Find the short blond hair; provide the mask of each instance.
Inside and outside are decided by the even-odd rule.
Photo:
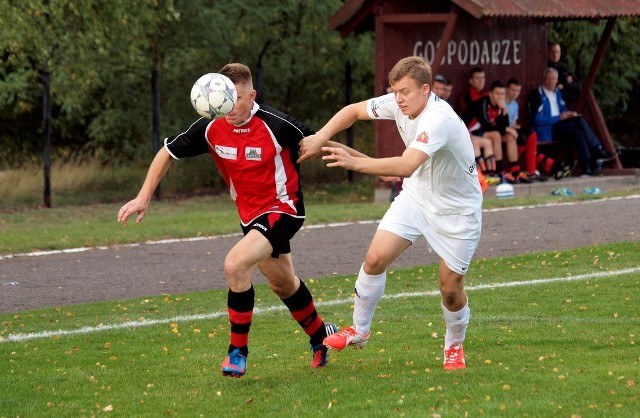
[[[220,69],[219,73],[226,76],[235,84],[244,84],[252,86],[252,76],[251,71],[247,65],[240,63],[229,63],[224,66]]]
[[[389,73],[389,83],[392,85],[407,75],[412,78],[420,85],[428,84],[430,87],[432,84],[432,73],[430,65],[421,57],[417,56],[411,56],[402,59],[396,63]]]

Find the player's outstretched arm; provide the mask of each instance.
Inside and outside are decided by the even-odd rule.
[[[304,160],[315,156],[319,154],[322,147],[326,145],[331,138],[338,133],[348,128],[358,120],[366,120],[370,119],[367,112],[367,101],[351,104],[346,106],[339,111],[315,134],[304,138],[300,143],[300,151],[301,155],[298,159],[298,163]]]
[[[332,148],[340,148],[346,151],[348,155],[353,157],[364,158],[373,158],[352,148],[344,144],[338,142],[332,141],[327,141],[327,147]],[[382,181],[387,182],[393,182],[400,181],[403,179],[398,176],[379,176]]]
[[[164,147],[156,155],[150,166],[145,180],[136,198],[122,206],[118,213],[117,221],[121,223],[126,227],[128,224],[128,219],[132,214],[137,213],[136,223],[140,223],[145,216],[149,202],[157,186],[168,170],[172,162],[172,158]]]
[[[347,150],[342,147],[323,147],[322,151],[327,153],[321,158],[328,162],[327,167],[341,167],[345,169],[360,172],[366,174],[370,174],[387,177],[408,177],[425,162],[429,155],[414,148],[408,148],[403,152],[402,156],[383,158],[376,158],[362,157],[351,155]]]

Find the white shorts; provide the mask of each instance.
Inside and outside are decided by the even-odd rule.
[[[482,220],[482,209],[480,208],[474,213],[467,215],[454,214],[446,215],[427,213],[407,194],[400,193],[395,199],[379,224],[378,229],[388,231],[408,240],[413,244],[420,236],[424,236],[430,249],[433,249],[452,271],[465,275],[480,240]]]

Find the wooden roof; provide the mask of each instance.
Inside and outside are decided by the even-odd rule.
[[[454,4],[471,15],[478,19],[497,17],[518,17],[541,18],[548,20],[575,20],[608,18],[626,16],[640,16],[640,1],[636,0],[449,0]],[[380,0],[348,0],[329,20],[330,29],[339,30],[343,36],[356,29],[372,29],[372,12],[384,2]],[[414,6],[420,4],[424,6],[430,3],[442,7],[442,0],[406,0]]]
[[[452,2],[478,19],[485,17],[536,17],[552,19],[593,19],[623,16],[640,16],[640,2],[636,0],[516,0],[452,0]]]

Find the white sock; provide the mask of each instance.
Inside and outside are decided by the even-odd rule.
[[[356,330],[359,334],[364,335],[368,334],[370,330],[376,306],[383,294],[386,282],[386,271],[378,275],[367,275],[361,266],[355,286],[356,294],[354,303],[353,322]]]
[[[444,316],[446,326],[445,341],[445,350],[454,345],[461,344],[464,342],[466,334],[466,330],[469,323],[470,315],[470,308],[469,308],[468,299],[467,302],[463,308],[456,312],[450,312],[441,302],[441,305]]]

